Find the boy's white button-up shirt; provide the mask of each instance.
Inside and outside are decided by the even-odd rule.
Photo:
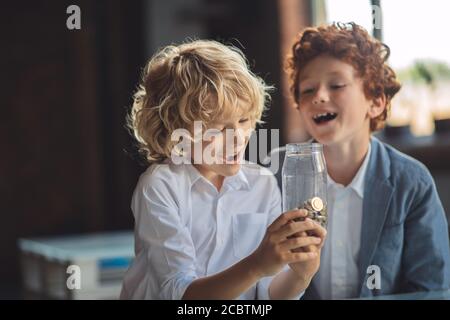
[[[353,298],[358,296],[360,287],[359,279],[358,258],[360,249],[363,206],[364,185],[366,173],[370,157],[371,147],[369,143],[369,148],[365,158],[357,173],[350,184],[346,187],[333,181],[328,175],[327,199],[328,197],[328,215],[327,238],[321,254],[321,265],[312,282],[321,299],[338,299]]]
[[[168,163],[150,166],[141,176],[133,195],[131,207],[135,218],[135,259],[126,274],[123,284],[121,298],[130,299],[181,299],[186,289],[193,280],[220,272],[251,254],[259,245],[264,236],[266,229],[281,213],[281,195],[275,178],[268,170],[254,164],[243,164],[239,173],[234,176],[226,177],[220,192],[191,165],[176,165]],[[273,277],[265,277],[238,299],[269,299],[268,288]]]

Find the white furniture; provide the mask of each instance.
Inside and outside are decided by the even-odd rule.
[[[25,293],[33,297],[53,299],[118,299],[124,274],[134,257],[134,237],[132,231],[126,231],[61,237],[26,239],[20,239],[19,243],[23,282]]]

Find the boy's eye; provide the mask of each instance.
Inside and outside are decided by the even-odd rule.
[[[345,87],[345,84],[338,84],[336,85],[331,85],[330,87],[333,89],[339,89]]]
[[[244,123],[250,120],[248,119],[250,118],[242,118],[244,119],[240,119],[239,122],[240,123]]]
[[[225,130],[226,128],[226,126],[220,125],[214,125],[210,128],[212,129],[216,131],[216,132],[220,132]]]
[[[315,90],[311,88],[307,88],[309,89],[306,89],[300,92],[303,94],[308,94],[313,92]]]

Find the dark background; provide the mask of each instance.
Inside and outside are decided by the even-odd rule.
[[[158,47],[183,41],[187,36],[219,40],[240,47],[249,60],[252,70],[279,89],[272,94],[272,104],[266,118],[266,128],[280,128],[283,145],[286,141],[286,99],[282,89],[283,41],[291,42],[291,37],[283,31],[279,4],[283,0],[166,0],[158,1],[92,0],[64,1],[39,0],[35,1],[5,1],[0,3],[0,38],[2,42],[0,53],[0,171],[0,299],[20,297],[20,269],[17,242],[19,238],[87,233],[101,231],[133,229],[133,221],[129,202],[139,174],[146,168],[140,165],[131,138],[125,128],[125,116],[132,102],[131,98],[140,76],[140,70]],[[443,135],[423,140],[392,139],[392,143],[425,163],[430,169],[438,184],[439,192],[448,212],[450,208],[450,136]],[[297,4],[298,20],[290,22],[296,32],[311,22],[309,0],[290,0],[283,3]],[[74,3],[81,8],[81,30],[68,30],[66,26],[66,8]]]
[[[111,0],[61,1],[40,0],[36,1],[9,1],[0,3],[1,60],[0,95],[1,106],[0,127],[1,150],[0,163],[1,172],[0,193],[1,204],[0,241],[0,298],[19,297],[20,272],[17,245],[18,238],[95,232],[100,231],[132,229],[133,221],[129,204],[137,178],[145,168],[137,161],[131,138],[124,127],[126,114],[131,103],[132,94],[139,80],[141,69],[154,50],[160,46],[181,41],[188,35],[225,41],[241,48],[247,56],[254,71],[271,84],[278,85],[280,81],[280,61],[277,10],[277,2],[268,0],[176,1],[130,1]],[[81,9],[81,30],[68,30],[66,26],[66,7],[76,3]],[[280,94],[277,90],[273,95],[272,109],[266,119],[268,127],[281,128]]]

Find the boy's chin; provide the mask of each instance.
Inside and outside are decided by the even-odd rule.
[[[312,139],[316,142],[321,144],[325,146],[330,145],[332,145],[338,142],[339,139],[338,138],[334,132],[331,132],[327,134],[318,134],[312,135]]]
[[[313,135],[311,134],[310,136],[312,140],[312,142],[319,143],[325,145],[326,145],[331,142],[332,142],[332,138],[331,140],[330,137],[325,137],[322,135]]]
[[[221,165],[221,171],[222,171],[224,176],[231,176],[236,175],[239,171],[241,167],[241,164],[237,163],[232,163],[234,164],[225,164]]]

